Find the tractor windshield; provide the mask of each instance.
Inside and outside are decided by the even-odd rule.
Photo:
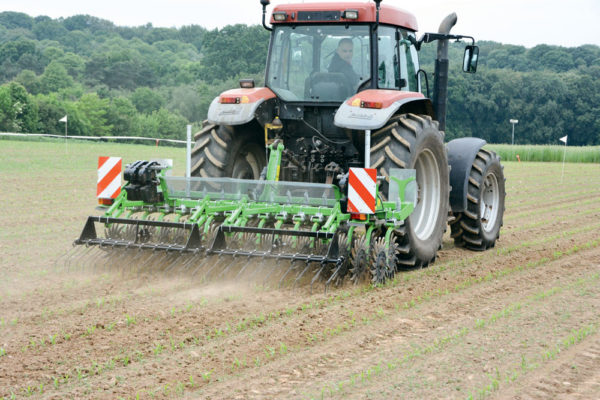
[[[370,79],[370,42],[368,25],[328,25],[278,26],[274,29],[267,74],[267,86],[277,94],[283,101],[314,102],[341,102],[357,92],[358,87]]]

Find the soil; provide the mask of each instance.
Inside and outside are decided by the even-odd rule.
[[[567,164],[563,185],[558,186],[562,164],[506,163],[507,193],[505,223],[495,248],[480,253],[457,248],[447,235],[436,263],[424,269],[404,271],[384,286],[354,285],[348,280],[325,291],[323,284],[278,287],[279,280],[222,278],[207,279],[173,266],[168,258],[148,258],[126,252],[108,257],[106,252],[71,247],[88,215],[96,214],[93,189],[84,190],[94,179],[95,171],[76,170],[66,175],[67,165],[56,156],[54,169],[33,166],[0,173],[0,187],[19,189],[7,192],[0,224],[0,397],[132,399],[143,398],[265,399],[356,398],[438,398],[595,399],[600,392],[600,173],[597,165]],[[265,271],[281,267],[265,266]]]

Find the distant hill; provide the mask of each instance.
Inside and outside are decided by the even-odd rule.
[[[205,118],[209,103],[220,91],[236,86],[239,77],[252,77],[262,83],[270,34],[260,26],[235,25],[213,30],[194,25],[177,28],[156,28],[149,24],[137,27],[119,27],[109,21],[86,15],[55,19],[43,16],[33,18],[23,13],[2,12],[0,20],[0,131],[61,133],[64,128],[58,121],[66,112],[70,115],[69,129],[72,134],[91,135],[107,134],[182,137],[186,123],[198,124]],[[591,45],[570,48],[542,45],[533,48],[482,41],[478,74],[470,75],[461,73],[463,44],[450,45],[451,68],[447,133],[449,138],[474,135],[496,143],[509,140],[510,118],[520,119],[516,135],[518,143],[555,143],[558,137],[568,134],[570,144],[600,144],[600,123],[597,117],[600,105],[600,47]],[[427,72],[432,86],[436,44],[424,45],[420,57],[422,66]]]

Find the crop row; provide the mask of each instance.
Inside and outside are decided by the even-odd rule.
[[[439,338],[429,344],[420,346],[411,345],[412,351],[403,355],[390,360],[380,361],[374,365],[350,376],[349,378],[324,384],[318,396],[314,394],[306,396],[312,399],[323,398],[327,395],[331,396],[337,393],[343,393],[348,389],[367,382],[380,375],[390,373],[417,358],[437,352],[441,352],[450,346],[455,345],[463,341],[469,333],[489,327],[501,320],[513,316],[516,312],[521,311],[537,303],[548,299],[560,293],[577,289],[587,285],[596,284],[600,277],[600,273],[594,273],[589,276],[561,286],[541,290],[529,296],[525,299],[511,304],[485,318],[479,318],[474,321],[473,325],[457,328],[455,332]],[[567,346],[575,343],[591,333],[590,324],[580,330],[576,330],[567,338],[561,342],[564,350]],[[497,380],[493,380],[491,384],[478,391],[477,395],[486,394],[498,388]],[[558,348],[553,347],[548,351],[543,356],[548,359],[554,357]],[[523,360],[523,363],[528,365],[525,371],[532,369],[533,365]],[[520,375],[512,373],[510,376],[513,380]],[[472,394],[468,397],[473,398]]]
[[[389,314],[382,310],[380,310],[369,318],[363,318],[358,322],[352,323],[350,312],[348,315],[349,323],[336,327],[323,329],[321,333],[318,334],[321,338],[332,337],[351,330],[354,326],[367,325],[371,323],[376,319],[385,317]],[[596,246],[600,244],[600,240],[593,242],[589,242],[582,247],[575,246],[564,252],[556,253],[550,258],[545,258],[538,262],[534,263],[530,263],[513,268],[509,272],[501,273],[495,277],[499,278],[514,272],[530,268],[536,268],[552,260],[556,260],[565,255],[572,254],[578,251]],[[251,365],[258,366],[263,360],[255,358],[247,359],[245,355],[240,356],[235,356],[231,359],[229,372],[236,372]],[[287,344],[280,342],[278,348],[266,346],[262,351],[265,355],[265,360],[271,361],[275,355],[284,355],[295,349]],[[409,302],[405,303],[403,307],[396,307],[397,311],[407,308],[411,308],[425,301],[447,294],[447,293],[430,293],[426,295]],[[484,279],[473,281],[468,281],[467,284],[457,285],[452,292],[459,292],[474,284],[490,280],[489,276]],[[180,382],[176,382],[169,385],[172,387],[180,386]],[[311,345],[312,341],[307,338],[306,345]],[[212,368],[211,370],[204,373],[213,372]],[[223,376],[218,379],[224,379]],[[285,348],[285,351],[280,350]]]

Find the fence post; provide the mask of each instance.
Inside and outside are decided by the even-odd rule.
[[[187,146],[186,155],[186,177],[189,178],[191,177],[191,139],[192,125],[187,125],[187,141],[186,148]]]
[[[192,129],[192,125],[187,125],[187,132],[186,155],[186,194],[189,198],[190,194],[190,188],[191,166],[191,151]]]

